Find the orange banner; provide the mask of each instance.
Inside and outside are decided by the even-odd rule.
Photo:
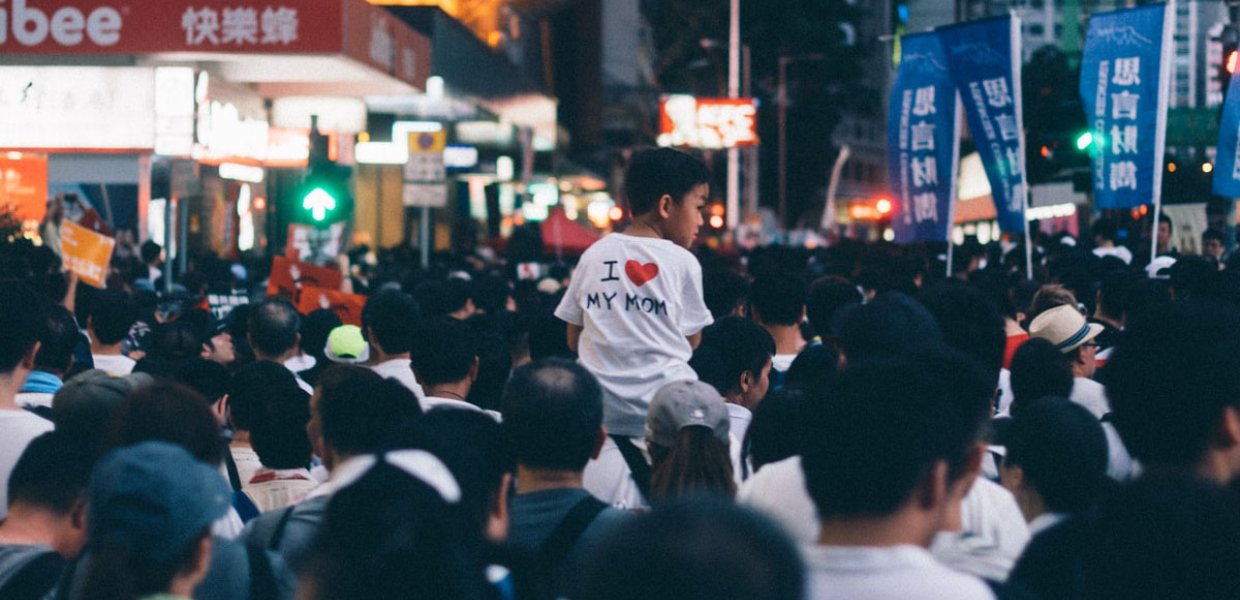
[[[0,153],[0,210],[11,210],[19,220],[41,221],[45,215],[48,196],[47,168],[48,160],[46,155],[25,153]]]
[[[99,234],[69,221],[63,221],[61,228],[61,255],[68,270],[77,274],[82,282],[101,289],[106,287],[106,279],[109,264],[115,245],[114,238]]]
[[[297,304],[299,290],[310,286],[328,289],[339,289],[342,282],[342,276],[339,270],[288,259],[282,256],[274,256],[267,289],[267,296],[281,296]]]
[[[309,286],[303,286],[297,307],[298,311],[305,314],[321,309],[328,309],[336,313],[344,324],[351,324],[360,327],[362,323],[361,316],[367,298],[365,296]]]

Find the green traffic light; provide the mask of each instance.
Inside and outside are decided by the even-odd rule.
[[[1078,136],[1076,140],[1076,145],[1079,150],[1084,150],[1093,144],[1093,137],[1092,133],[1087,131]]]
[[[311,212],[312,218],[317,222],[323,221],[326,217],[328,211],[336,210],[337,202],[335,198],[321,187],[316,187],[304,196],[302,204],[303,208]]]

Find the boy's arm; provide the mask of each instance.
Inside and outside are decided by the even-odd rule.
[[[702,333],[700,332],[693,334],[686,337],[692,350],[696,350],[700,344],[702,336]]]
[[[566,339],[568,348],[574,352],[578,352],[578,347],[579,339],[583,330],[583,326],[571,323],[567,323],[567,334]],[[695,345],[691,340],[691,345],[697,346]]]

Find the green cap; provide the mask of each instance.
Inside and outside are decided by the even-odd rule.
[[[369,359],[369,345],[363,336],[360,328],[353,325],[343,325],[333,329],[329,334],[324,352],[327,358],[334,362],[350,364],[363,363]]]

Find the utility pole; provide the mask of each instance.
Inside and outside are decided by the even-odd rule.
[[[740,89],[740,64],[741,54],[740,31],[740,0],[730,0],[729,34],[728,89],[728,97],[734,99],[739,97]],[[727,149],[726,218],[727,229],[735,230],[739,222],[739,194],[740,190],[739,171],[739,148],[734,147]]]
[[[788,99],[787,88],[787,68],[790,63],[803,60],[822,60],[826,56],[820,53],[812,53],[792,56],[782,55],[778,60],[777,122],[778,130],[778,188],[777,225],[781,230],[786,226],[787,208],[787,135],[786,128]]]

